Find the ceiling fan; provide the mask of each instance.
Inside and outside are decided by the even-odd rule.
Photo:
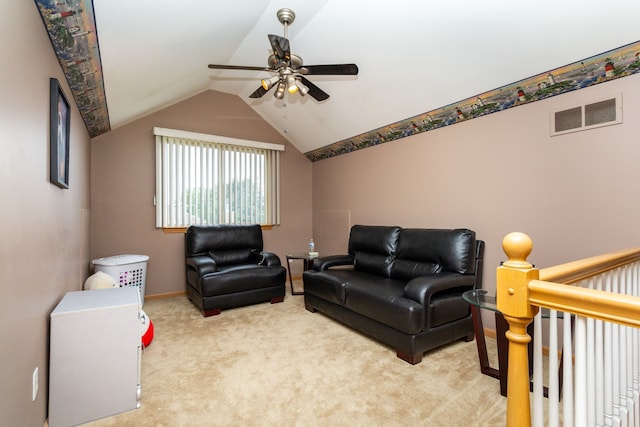
[[[290,9],[284,8],[277,11],[278,20],[284,27],[284,37],[271,34],[267,35],[273,51],[268,58],[268,67],[208,64],[209,68],[216,69],[266,71],[275,74],[269,78],[262,79],[261,86],[250,95],[251,98],[259,98],[266,94],[271,88],[275,87],[274,96],[278,99],[282,99],[286,91],[292,94],[299,93],[303,96],[308,94],[318,101],[326,100],[330,96],[308,80],[305,76],[312,75],[358,75],[358,68],[356,64],[308,65],[304,65],[301,57],[290,52],[290,44],[288,38],[288,26],[295,20],[295,13]]]

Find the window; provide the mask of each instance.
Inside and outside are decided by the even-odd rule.
[[[182,228],[197,224],[279,224],[279,153],[285,149],[283,145],[252,141],[160,128],[153,128],[156,139],[156,226],[164,228]]]

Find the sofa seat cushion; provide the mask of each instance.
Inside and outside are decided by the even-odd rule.
[[[219,271],[205,275],[201,279],[202,296],[210,296],[241,292],[281,285],[286,278],[286,271],[284,267],[273,267],[250,265],[237,265],[220,268]]]
[[[360,274],[351,269],[342,270],[336,269],[328,271],[308,271],[303,273],[304,288],[304,292],[311,294],[336,304],[341,305],[345,305],[346,287],[346,283],[354,277]]]
[[[364,316],[375,320],[407,334],[415,334],[423,331],[424,319],[424,310],[418,302],[403,297],[404,282],[392,279],[383,278],[375,275],[361,274],[346,283],[346,307],[352,311]]]
[[[452,293],[441,294],[431,299],[428,323],[427,327],[431,328],[446,324],[470,316],[470,311],[469,304],[464,301],[461,296],[461,292],[450,292]]]

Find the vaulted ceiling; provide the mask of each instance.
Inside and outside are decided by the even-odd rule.
[[[303,153],[439,108],[499,87],[639,40],[638,22],[640,2],[625,0],[594,1],[586,0],[541,0],[529,2],[502,0],[363,1],[359,0],[249,0],[227,1],[193,0],[172,1],[144,0],[93,0],[93,5],[110,129],[114,129],[150,113],[209,89],[236,94]],[[356,63],[360,71],[358,76],[308,76],[310,80],[331,96],[322,102],[295,94],[278,101],[270,92],[258,99],[248,98],[268,73],[257,71],[225,71],[208,69],[208,63],[237,65],[266,66],[271,49],[266,34],[283,35],[283,28],[276,16],[277,10],[284,7],[292,9],[296,16],[288,31],[292,52],[301,56],[306,64]],[[91,3],[87,0],[66,0],[73,3]]]

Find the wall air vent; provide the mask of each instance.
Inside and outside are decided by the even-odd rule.
[[[606,126],[622,123],[622,94],[619,94],[614,97],[575,107],[552,112],[550,115],[550,135],[554,136]]]

